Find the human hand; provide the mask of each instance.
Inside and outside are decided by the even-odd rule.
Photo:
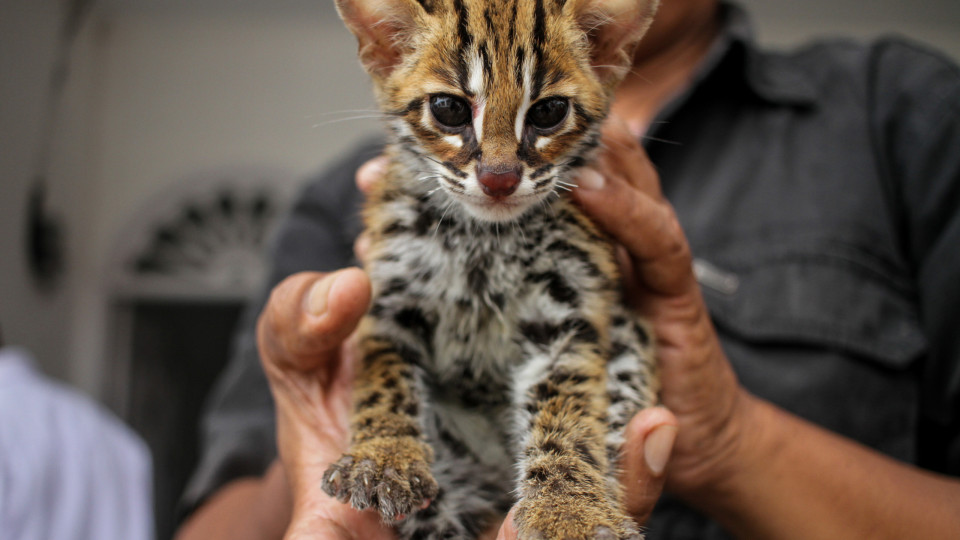
[[[292,517],[285,538],[289,540],[299,539],[338,540],[389,540],[394,538],[393,530],[381,524],[377,513],[358,511],[331,498],[321,490],[322,476],[327,467],[341,456],[349,443],[349,420],[353,374],[353,358],[348,340],[367,308],[370,298],[370,285],[367,276],[359,269],[348,269],[330,274],[302,273],[287,278],[274,289],[258,321],[257,334],[261,359],[276,405],[278,450],[292,498]]]
[[[692,502],[733,473],[737,454],[752,407],[752,399],[740,386],[718,340],[694,274],[690,249],[673,208],[663,196],[656,171],[635,137],[615,120],[607,123],[603,133],[604,152],[594,167],[583,171],[574,196],[587,213],[620,244],[620,261],[626,284],[628,302],[652,323],[657,338],[660,369],[662,403],[677,416],[678,434],[667,471],[667,488]]]

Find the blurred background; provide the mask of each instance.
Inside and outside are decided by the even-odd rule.
[[[337,19],[331,0],[0,0],[0,324],[6,344],[29,348],[43,372],[81,389],[113,410],[143,436],[153,451],[158,538],[170,537],[174,504],[196,456],[196,416],[211,382],[226,360],[231,329],[243,302],[260,281],[263,265],[259,253],[276,219],[304,180],[378,128],[368,83],[355,60],[355,42]],[[960,3],[955,0],[806,0],[747,0],[760,42],[783,49],[817,37],[840,35],[862,39],[893,33],[909,36],[960,60]]]

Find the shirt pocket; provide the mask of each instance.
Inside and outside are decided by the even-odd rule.
[[[867,254],[842,247],[783,247],[764,243],[739,252],[728,251],[697,263],[702,289],[725,350],[744,387],[756,395],[821,426],[904,461],[916,461],[916,439],[920,392],[916,364],[928,347],[909,290]]]
[[[850,247],[822,246],[773,248],[766,246],[735,250],[696,261],[698,277],[713,318],[718,325],[746,340],[756,342],[794,344],[838,351],[894,369],[905,368],[925,352],[927,344],[909,287],[867,254]]]

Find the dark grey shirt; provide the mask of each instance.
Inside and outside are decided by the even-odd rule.
[[[843,41],[821,42],[791,53],[762,52],[752,41],[746,17],[737,7],[724,5],[725,29],[693,85],[658,116],[644,142],[692,245],[705,297],[727,354],[745,388],[787,410],[905,462],[952,475],[960,475],[960,70],[941,56],[901,39],[883,39],[867,46]],[[203,459],[184,499],[189,508],[230,480],[245,475],[260,475],[276,455],[273,405],[256,355],[253,324],[267,291],[253,304],[238,336],[234,359],[218,384],[203,422]],[[300,270],[331,270],[351,264],[353,239],[361,228],[356,212],[362,200],[352,182],[356,167],[379,150],[371,144],[307,186],[276,241],[270,285]],[[719,526],[666,495],[649,524],[649,538],[726,539]]]

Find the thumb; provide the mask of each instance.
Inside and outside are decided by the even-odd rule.
[[[673,447],[677,432],[677,421],[673,413],[662,407],[653,407],[641,411],[635,415],[626,428],[626,439],[623,449],[623,470],[620,478],[624,491],[627,513],[640,524],[644,524],[649,517],[663,490],[666,467]]]
[[[319,367],[331,367],[344,341],[354,330],[367,308],[370,298],[370,283],[365,273],[355,268],[327,274],[305,272],[289,277],[274,288],[258,322],[258,343],[264,365],[269,374],[272,369],[290,370],[302,372],[311,371]]]

